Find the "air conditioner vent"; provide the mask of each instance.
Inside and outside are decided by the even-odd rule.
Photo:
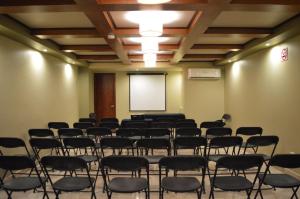
[[[188,79],[196,79],[211,78],[218,79],[216,78],[221,78],[221,69],[217,68],[189,68],[188,71]]]

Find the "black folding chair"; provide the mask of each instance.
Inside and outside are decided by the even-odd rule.
[[[118,119],[116,118],[103,118],[102,117],[101,122],[110,122],[119,123]]]
[[[56,129],[57,130],[63,128],[69,128],[69,127],[68,123],[64,122],[49,122],[48,124],[48,128],[51,129]]]
[[[193,136],[189,137],[186,136],[182,137],[176,137],[173,142],[174,151],[174,155],[178,155],[179,150],[187,150],[185,149],[193,150],[193,155],[200,155],[206,157],[206,151],[207,143],[207,139],[203,137],[195,137]]]
[[[30,137],[31,138],[35,138],[33,137],[40,138],[53,138],[54,136],[54,134],[52,130],[48,129],[30,129],[29,128],[28,133]]]
[[[123,151],[125,150],[127,151],[127,155],[130,155],[130,151],[133,156],[134,154],[134,141],[130,140],[129,138],[119,137],[105,137],[100,140],[101,151],[103,157],[107,155],[105,155],[105,150],[108,149],[112,150],[112,155],[122,155]]]
[[[169,129],[163,128],[146,128],[148,129],[144,129],[144,133],[145,137],[150,138],[163,138],[170,139],[171,137],[171,131]]]
[[[96,199],[95,188],[96,180],[90,176],[89,170],[87,165],[85,161],[81,158],[77,157],[61,156],[44,156],[41,160],[43,167],[52,187],[56,197],[56,199],[59,199],[59,195],[63,192],[76,192],[84,190],[91,187],[91,197]],[[55,178],[54,177],[55,171],[59,171],[64,172],[63,177],[57,179],[57,174]],[[81,172],[82,175],[78,176],[78,172]]]
[[[215,137],[231,136],[232,134],[232,130],[231,128],[219,127],[213,127],[206,130],[206,137],[207,139],[211,139]]]
[[[148,162],[145,158],[141,157],[127,156],[110,156],[104,157],[101,161],[101,169],[104,183],[104,187],[106,191],[108,199],[112,199],[112,192],[119,193],[132,193],[144,191],[146,199],[150,199],[149,174],[149,166]],[[129,177],[121,176],[123,177],[114,177],[111,175],[113,171],[124,172],[129,172]],[[142,170],[146,170],[146,178],[141,177]]]
[[[188,136],[186,137],[197,136],[201,136],[201,130],[198,128],[179,128],[175,130],[177,131],[176,132],[175,137],[181,137]]]
[[[155,122],[151,122],[151,128],[163,128],[172,129],[174,125],[170,122],[166,121],[153,121]]]
[[[258,176],[260,183],[258,190],[256,193],[255,198],[260,194],[261,198],[263,198],[262,192],[261,189],[262,184],[270,186],[274,188],[281,188],[288,189],[286,188],[292,189],[293,195],[292,193],[291,199],[295,198],[298,199],[297,192],[300,186],[300,180],[288,174],[283,173],[277,174],[269,174],[269,172],[270,168],[274,166],[283,168],[292,169],[300,168],[300,154],[277,154],[279,155],[275,155],[271,158],[264,174],[261,174]]]
[[[86,130],[87,128],[94,127],[94,124],[91,122],[75,122],[74,124],[73,122],[73,127],[76,128],[83,130]]]
[[[197,128],[197,124],[193,121],[187,120],[186,122],[185,120],[183,121],[179,120],[181,121],[176,121],[175,126],[176,129],[181,128]]]
[[[86,133],[88,137],[93,139],[95,143],[97,149],[101,149],[100,142],[101,138],[106,137],[110,137],[112,136],[112,132],[110,128],[102,127],[91,127],[86,130]]]
[[[238,192],[245,191],[247,195],[247,199],[249,199],[261,168],[264,159],[260,156],[254,155],[249,156],[239,155],[234,156],[226,156],[218,159],[213,177],[210,177],[211,187],[209,198],[215,198],[214,195],[215,188],[220,189],[224,191],[236,191]],[[254,181],[250,181],[245,174],[245,170],[257,168],[257,171],[253,180]],[[230,175],[222,176],[217,175],[220,168],[224,168],[234,171]]]
[[[260,127],[239,127],[236,131],[236,135],[239,136],[245,136],[249,138],[249,137],[254,136],[258,136],[262,135],[263,131],[264,130]],[[243,141],[242,147],[244,148],[246,145],[245,141],[244,143]],[[250,147],[249,145],[248,147]]]
[[[27,155],[27,156],[32,158],[33,159],[35,158],[33,154],[30,153],[25,143],[21,138],[11,137],[0,137],[0,147],[13,150],[14,149],[19,148],[23,148],[25,152],[26,153],[20,154],[23,155]],[[4,155],[2,150],[0,150],[0,154]]]
[[[201,130],[204,129],[215,128],[220,127],[224,127],[225,125],[225,123],[221,121],[205,121],[200,124],[200,128]]]
[[[159,162],[159,185],[160,189],[159,194],[159,199],[163,199],[164,193],[165,191],[169,191],[178,193],[191,192],[196,192],[198,199],[200,199],[204,188],[204,184],[205,172],[207,163],[204,157],[196,156],[174,156],[172,157],[166,157],[162,158]],[[201,171],[201,182],[195,177],[179,176],[178,171],[196,171]],[[172,177],[168,176],[169,169],[174,171],[174,176]],[[163,171],[164,169],[167,177],[162,177],[163,175]]]
[[[44,177],[41,177],[39,173],[33,160],[27,156],[0,156],[0,168],[7,172],[8,171],[16,171],[29,169],[36,172],[36,176],[35,177],[29,176],[22,177],[18,172],[14,172],[15,174],[13,178],[5,179],[5,177],[1,178],[0,179],[0,187],[5,191],[8,196],[8,199],[12,199],[12,193],[15,192],[23,192],[31,190],[35,190],[38,188],[42,187],[43,189],[43,199],[45,198],[49,199],[46,189],[46,180],[48,180]]]
[[[145,138],[147,139],[142,139],[137,141],[136,144],[137,150],[137,154],[144,157],[148,160],[149,164],[158,164],[160,159],[166,156],[170,156],[171,154],[171,144],[169,140],[170,139],[158,138]],[[161,152],[162,150],[165,151],[165,155],[164,155],[158,154],[160,155],[155,154],[155,151],[159,151]]]
[[[116,122],[110,121],[112,122],[107,121],[105,122],[101,121],[99,124],[99,127],[103,127],[108,128],[112,130],[118,129],[120,127],[118,122]]]
[[[147,122],[143,121],[127,121],[126,124],[125,122],[123,127],[126,128],[131,128],[144,129],[149,127]]]
[[[77,128],[62,128],[58,130],[58,135],[60,140],[65,139],[63,138],[78,137],[82,137],[83,135],[83,133],[81,129]]]
[[[116,136],[128,138],[134,140],[138,140],[143,138],[144,136],[144,135],[140,129],[134,128],[119,128],[116,132]]]
[[[79,122],[87,122],[91,123],[95,126],[97,124],[97,120],[94,118],[79,118]]]

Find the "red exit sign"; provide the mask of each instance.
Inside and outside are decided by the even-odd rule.
[[[283,48],[281,51],[281,61],[283,62],[288,60],[288,48]]]

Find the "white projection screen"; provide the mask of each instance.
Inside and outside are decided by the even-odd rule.
[[[129,95],[130,111],[166,111],[166,74],[130,74],[129,77],[129,83],[130,91]]]

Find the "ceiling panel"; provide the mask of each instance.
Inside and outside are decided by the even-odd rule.
[[[197,44],[244,44],[254,38],[250,36],[235,35],[219,36],[213,36],[203,35],[198,39]]]
[[[230,50],[226,50],[210,49],[192,49],[188,51],[187,54],[225,54],[229,52],[230,52]]]
[[[89,52],[85,51],[74,51],[75,54],[80,55],[117,55],[113,52],[97,52],[93,51]]]
[[[127,19],[126,16],[129,12],[125,11],[112,11],[114,12],[110,12],[111,18],[112,16],[113,21],[117,28],[126,28],[124,27],[134,28],[138,27],[138,24],[132,22]],[[178,13],[178,19],[170,23],[164,25],[164,27],[188,27],[195,13],[194,11],[172,11],[175,12],[177,15]]]
[[[59,44],[64,45],[80,45],[91,44],[89,45],[98,44],[107,44],[105,40],[102,38],[53,38],[52,40]]]
[[[129,53],[127,54],[143,54],[143,52],[141,51],[137,51],[131,50],[127,52]],[[172,54],[175,52],[171,51],[161,51],[157,52],[157,54]]]
[[[258,12],[236,11],[225,11],[220,14],[212,24],[211,27],[259,27],[272,28],[276,26],[285,21],[296,14],[298,13],[282,12]]]
[[[160,44],[178,44],[180,42],[181,38],[182,37],[160,37]],[[140,42],[141,37],[133,37],[129,38],[122,38],[124,44],[139,44]]]
[[[14,18],[27,26],[31,28],[70,28],[68,27],[76,28],[85,27],[83,28],[94,27],[87,17],[84,14],[80,12],[48,12],[42,13],[38,12],[34,12],[32,13],[25,13],[11,14],[10,16]]]

